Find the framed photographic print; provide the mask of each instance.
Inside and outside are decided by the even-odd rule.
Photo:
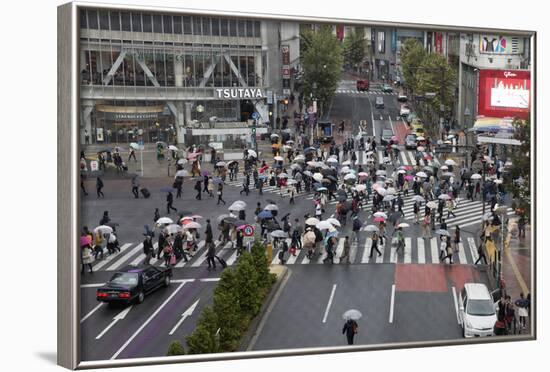
[[[58,7],[58,364],[73,369],[262,357],[527,340],[536,338],[535,227],[535,135],[536,33],[532,31],[380,22],[369,20],[204,11],[72,2]]]

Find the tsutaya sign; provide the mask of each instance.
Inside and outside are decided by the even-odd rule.
[[[256,88],[215,88],[216,94],[216,98],[221,99],[261,99],[266,97],[262,89]]]

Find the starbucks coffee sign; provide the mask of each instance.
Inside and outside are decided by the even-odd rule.
[[[218,88],[214,90],[216,91],[215,96],[218,99],[261,99],[266,97],[262,89],[256,88]]]

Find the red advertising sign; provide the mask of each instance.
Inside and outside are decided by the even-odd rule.
[[[435,52],[441,54],[443,54],[443,34],[438,32],[435,33],[435,38],[434,42],[435,46]]]
[[[338,40],[343,41],[344,37],[344,26],[336,26],[336,36]]]
[[[487,70],[479,70],[478,114],[490,117],[504,118],[505,117],[518,117],[523,119],[527,118],[530,108],[530,71],[522,70]]]
[[[290,52],[289,47],[288,45],[285,45],[281,46],[282,61],[282,65],[290,65]]]

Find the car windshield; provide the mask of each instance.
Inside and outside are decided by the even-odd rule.
[[[487,316],[494,315],[495,313],[493,302],[490,300],[469,300],[467,307],[467,314],[474,316]]]
[[[382,136],[385,137],[391,137],[393,134],[394,133],[390,130],[386,130],[388,129],[384,130],[383,129],[383,133]]]
[[[407,135],[406,140],[409,141],[414,141],[416,140],[416,136],[414,135]]]
[[[111,278],[110,283],[112,284],[128,286],[132,285],[136,285],[138,282],[138,274],[136,273],[117,273]]]

